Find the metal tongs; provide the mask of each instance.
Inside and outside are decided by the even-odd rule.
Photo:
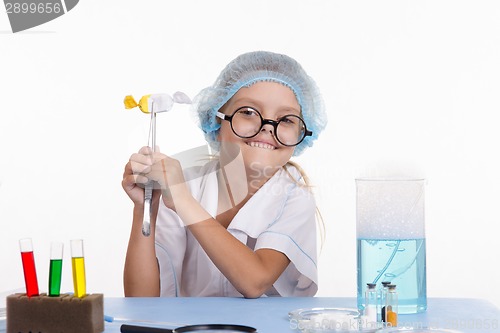
[[[144,195],[144,209],[143,216],[142,233],[145,237],[150,235],[150,224],[152,216],[152,199],[153,189],[154,185],[152,180],[150,180],[145,184]],[[151,139],[151,146],[153,153],[156,152],[156,113],[157,113],[154,109],[155,104],[153,99],[151,102],[150,114],[151,114],[149,135]],[[149,146],[149,139],[148,144]]]
[[[181,92],[175,92],[172,98],[169,94],[156,94],[146,95],[141,98],[137,104],[131,95],[126,96],[124,102],[126,109],[130,109],[138,106],[143,113],[151,113],[148,145],[151,140],[151,146],[153,153],[156,152],[156,113],[169,112],[172,108],[174,103],[185,104],[191,104],[190,98],[185,94]],[[144,199],[144,210],[142,230],[142,234],[146,237],[150,235],[150,227],[152,216],[152,199],[154,186],[153,181],[150,180],[145,186]]]

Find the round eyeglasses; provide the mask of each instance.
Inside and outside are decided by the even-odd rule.
[[[306,129],[306,125],[303,119],[296,115],[291,114],[283,116],[277,121],[263,118],[259,111],[251,107],[245,106],[239,108],[231,115],[227,115],[220,112],[217,112],[216,116],[223,120],[229,121],[234,134],[241,138],[251,138],[256,136],[266,124],[273,126],[274,130],[274,135],[278,142],[285,146],[295,146],[301,143],[306,136],[311,136],[312,132]]]

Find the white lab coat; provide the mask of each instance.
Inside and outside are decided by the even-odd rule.
[[[270,296],[313,296],[317,290],[317,254],[315,210],[316,206],[312,193],[292,180],[285,170],[281,169],[256,192],[240,210],[229,225],[227,229],[233,236],[254,250],[264,248],[276,250],[285,254],[290,260],[290,264],[265,295]],[[176,213],[168,208],[161,202],[156,225],[156,254],[160,268],[161,296],[242,296],[212,262],[193,235],[184,225]],[[218,201],[217,162],[212,162],[197,170],[199,177],[193,177],[192,170],[186,173],[186,179],[193,195],[211,216],[216,216]],[[288,167],[290,173],[299,180],[300,175],[294,167]]]

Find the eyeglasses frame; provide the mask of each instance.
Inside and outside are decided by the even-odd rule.
[[[252,138],[258,135],[266,124],[272,125],[274,129],[274,133],[273,135],[276,139],[281,145],[289,147],[293,147],[298,145],[308,136],[312,136],[313,132],[307,129],[307,126],[305,122],[301,117],[294,114],[288,114],[283,116],[282,119],[286,117],[291,116],[296,117],[300,119],[304,125],[304,134],[300,141],[295,144],[291,145],[285,144],[278,139],[277,132],[277,128],[281,120],[281,119],[277,121],[270,119],[263,118],[260,112],[256,109],[252,107],[248,106],[242,106],[235,110],[231,115],[227,115],[219,111],[216,112],[216,117],[229,122],[232,130],[235,135],[241,138],[246,139]],[[258,131],[254,135],[246,137],[247,136],[242,136],[236,133],[233,127],[232,119],[236,113],[244,108],[248,108],[253,110],[257,112],[261,120],[261,125]]]

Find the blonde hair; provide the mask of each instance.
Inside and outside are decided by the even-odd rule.
[[[302,187],[307,188],[310,192],[312,196],[313,194],[312,190],[313,186],[309,178],[303,168],[297,163],[290,160],[283,166],[283,168],[290,178],[297,184]],[[326,238],[326,229],[324,221],[318,206],[316,206],[316,221],[318,225],[320,238],[320,255],[323,248],[324,242]],[[291,174],[287,167],[287,166],[291,166],[297,170],[301,176],[301,180],[298,180],[294,177]]]

